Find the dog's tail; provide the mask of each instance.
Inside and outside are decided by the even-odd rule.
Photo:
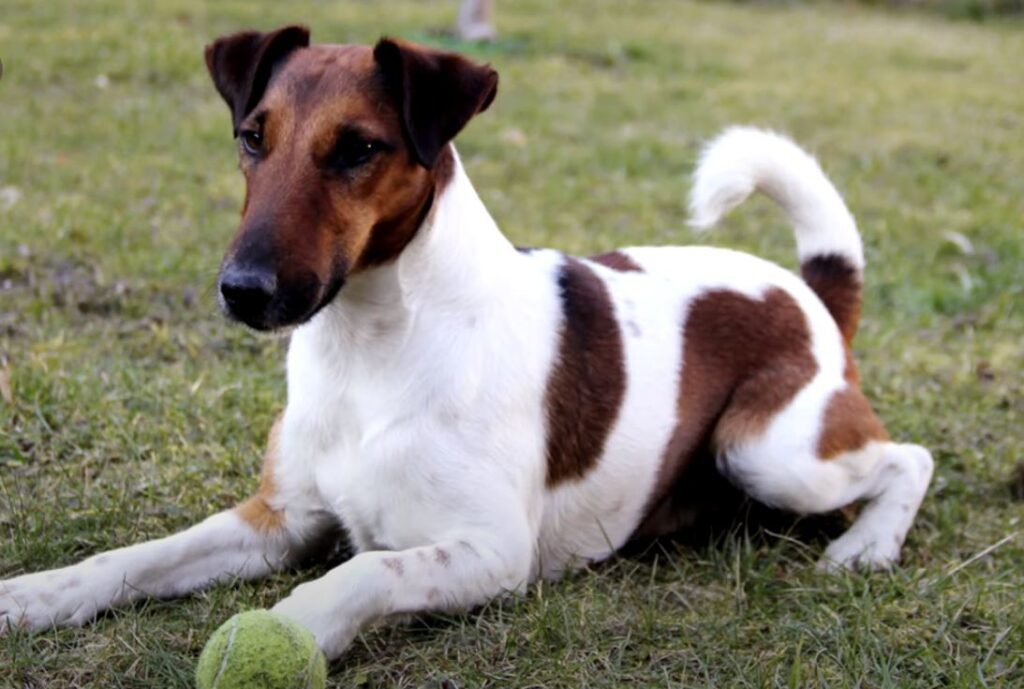
[[[759,191],[778,203],[785,211],[795,231],[802,276],[831,313],[848,343],[856,333],[860,314],[862,277],[864,265],[862,244],[854,219],[838,192],[822,171],[816,160],[790,140],[772,132],[746,127],[735,127],[727,130],[707,146],[700,157],[690,198],[691,226],[701,230],[709,229],[727,212],[741,203],[754,191]]]

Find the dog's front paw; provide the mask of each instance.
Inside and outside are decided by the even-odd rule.
[[[284,615],[310,631],[329,661],[339,657],[354,639],[357,629],[349,615],[337,610],[332,604],[337,597],[337,593],[332,596],[330,591],[324,590],[324,582],[319,580],[301,585],[295,588],[289,596],[280,601],[272,608],[273,612]]]
[[[19,628],[31,631],[36,631],[56,626],[78,626],[92,619],[99,612],[95,592],[90,592],[81,574],[75,566],[62,569],[47,571],[22,576],[0,582],[0,634]]]

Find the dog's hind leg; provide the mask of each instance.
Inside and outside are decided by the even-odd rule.
[[[264,576],[288,563],[325,525],[313,512],[294,510],[277,501],[284,499],[274,494],[273,466],[276,450],[272,431],[261,492],[236,508],[212,516],[194,527],[168,537],[99,554],[72,566],[17,577],[0,582],[0,634],[13,627],[36,630],[54,626],[79,625],[89,621],[103,610],[146,597],[174,597],[200,588],[213,582],[235,578],[252,579]]]
[[[720,470],[755,499],[768,505],[805,514],[824,513],[861,501],[865,503],[852,527],[827,548],[818,566],[825,569],[854,568],[877,569],[890,567],[898,561],[901,547],[929,485],[934,464],[930,452],[918,445],[889,442],[859,390],[852,386],[833,394],[846,397],[846,404],[828,404],[819,424],[808,423],[807,415],[798,413],[799,402],[782,414],[760,436],[722,449],[717,457]],[[842,406],[849,414],[834,412]]]
[[[918,445],[887,442],[869,450],[878,454],[873,471],[857,484],[859,499],[867,501],[857,519],[848,531],[828,546],[819,564],[824,569],[847,568],[858,566],[869,568],[885,568],[898,561],[901,547],[914,519],[929,484],[933,469],[933,461],[929,451]],[[858,452],[837,460],[859,462]]]

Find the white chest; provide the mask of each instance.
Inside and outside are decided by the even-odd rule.
[[[445,373],[447,356],[408,357],[398,347],[385,343],[365,354],[349,348],[328,359],[304,333],[296,333],[289,354],[289,401],[284,430],[291,456],[286,460],[302,467],[319,501],[345,525],[358,549],[401,549],[430,543],[439,526],[436,517],[445,487],[457,485],[461,470],[455,453],[445,451],[446,439],[460,427],[460,400],[479,384],[479,376],[466,376],[465,365],[458,374]]]

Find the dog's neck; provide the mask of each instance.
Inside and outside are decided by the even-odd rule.
[[[453,169],[450,179],[437,194],[433,206],[414,237],[394,262],[365,271],[352,277],[332,303],[307,325],[329,339],[351,344],[371,344],[376,335],[385,334],[394,338],[396,332],[411,326],[415,315],[441,309],[450,312],[461,309],[470,310],[490,302],[503,291],[514,288],[510,274],[519,254],[499,229],[474,188],[453,148]]]

